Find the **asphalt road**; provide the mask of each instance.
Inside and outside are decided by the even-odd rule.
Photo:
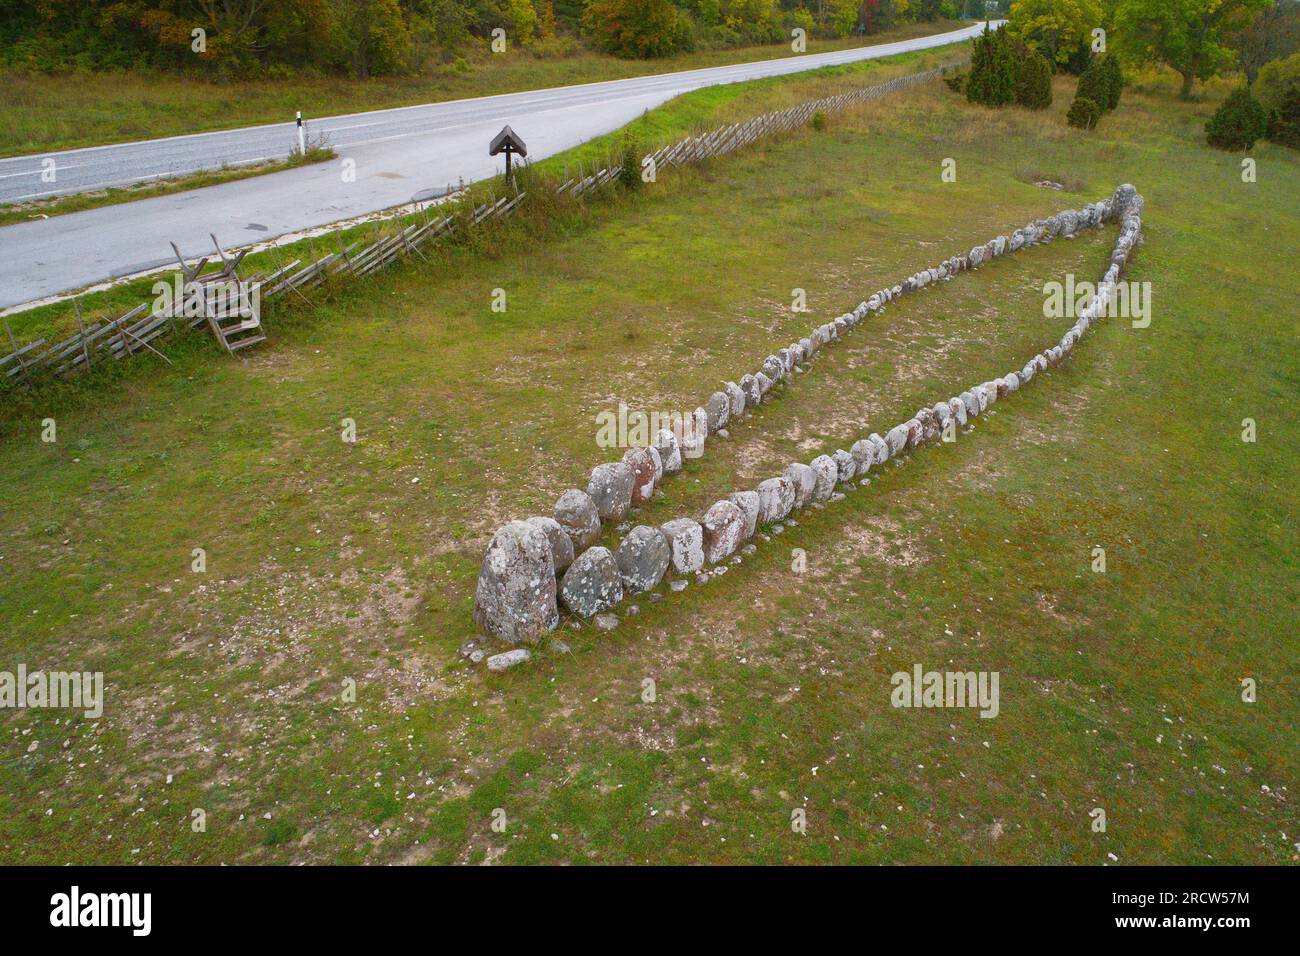
[[[957,31],[880,45],[729,66],[330,117],[308,121],[308,138],[324,137],[339,155],[335,160],[204,188],[0,228],[0,308],[26,303],[109,279],[151,270],[174,261],[168,241],[174,241],[186,256],[212,253],[211,232],[229,249],[333,223],[440,193],[450,184],[490,177],[502,171],[502,158],[486,156],[487,143],[507,123],[527,142],[530,159],[544,158],[625,125],[645,111],[690,90],[887,56],[962,42],[984,28],[978,24]],[[0,160],[0,203],[127,184],[147,179],[285,156],[297,140],[293,122]],[[57,181],[43,184],[40,176],[46,159],[54,159]],[[354,180],[343,176],[345,160],[355,164]]]

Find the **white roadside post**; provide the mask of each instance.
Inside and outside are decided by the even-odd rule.
[[[296,111],[296,121],[299,150],[300,155],[305,156],[305,137],[301,111]]]

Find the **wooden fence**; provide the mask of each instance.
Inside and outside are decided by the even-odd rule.
[[[267,273],[239,274],[244,253],[229,258],[212,236],[222,267],[204,274],[209,256],[188,266],[174,244],[185,291],[199,286],[198,294],[174,296],[170,306],[161,309],[155,302],[143,303],[116,318],[83,323],[77,301],[78,333],[49,346],[44,338],[19,346],[5,323],[11,352],[0,359],[0,373],[15,382],[41,374],[67,376],[147,352],[167,360],[150,342],[178,328],[207,323],[228,353],[264,340],[259,321],[267,303],[288,294],[309,302],[305,293],[334,277],[363,276],[411,254],[424,259],[420,246],[443,239],[456,231],[455,217],[430,218],[426,208],[420,218],[394,233],[364,245],[361,240],[345,246],[340,233],[337,250],[305,264],[296,259]],[[841,110],[935,78],[952,67],[947,66],[834,95],[685,138],[648,154],[656,170],[728,154],[762,137],[804,126],[817,113]],[[258,298],[256,325],[230,322],[230,316],[215,311],[203,289],[216,289],[229,284]],[[556,191],[574,198],[618,178],[624,169],[612,162],[594,173],[567,179]],[[507,216],[528,194],[521,190],[499,199],[495,197],[473,209],[467,218],[474,224]]]

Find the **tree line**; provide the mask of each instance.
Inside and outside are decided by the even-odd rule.
[[[810,38],[873,34],[898,24],[984,14],[984,0],[38,0],[0,0],[0,64],[35,71],[142,69],[220,76],[274,78],[307,72],[365,77],[416,73],[476,47],[486,52],[494,36],[511,47],[531,49],[539,55],[563,55],[587,48],[625,57],[656,57],[694,50],[790,41],[791,31],[801,27]]]

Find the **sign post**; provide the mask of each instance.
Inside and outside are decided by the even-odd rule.
[[[520,137],[507,125],[502,130],[492,141],[489,148],[489,155],[493,156],[504,153],[506,158],[506,177],[510,178],[512,167],[512,156],[517,155],[522,158],[527,156],[527,147]]]

